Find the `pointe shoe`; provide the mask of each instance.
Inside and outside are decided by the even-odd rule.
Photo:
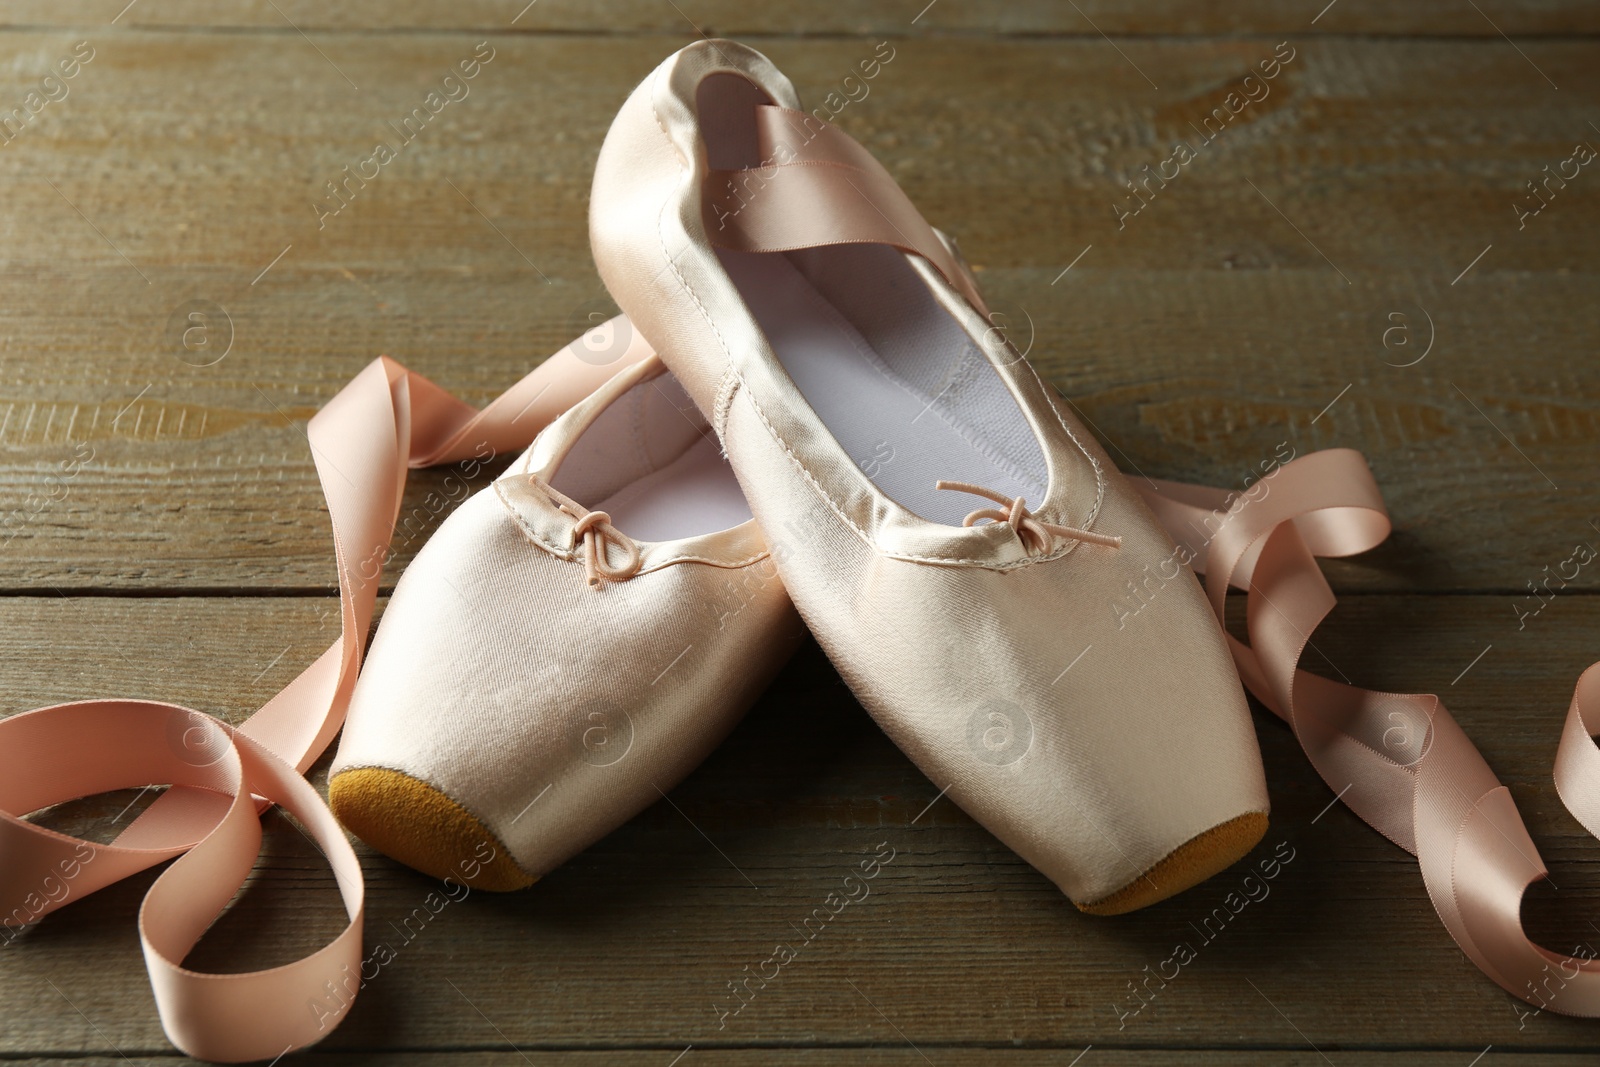
[[[523,888],[663,796],[727,734],[794,649],[803,632],[737,484],[700,414],[660,362],[650,356],[609,381],[546,428],[504,475],[460,505],[426,544],[397,584],[354,692],[329,785],[330,807],[345,825],[375,849],[427,874],[497,891]]]
[[[1177,550],[1104,452],[985,317],[981,295],[951,243],[927,224],[871,154],[831,125],[801,111],[791,83],[760,53],[728,41],[704,41],[672,55],[631,94],[613,123],[598,161],[591,203],[592,251],[610,292],[715,427],[795,605],[860,701],[932,782],[1089,912],[1114,914],[1151,904],[1218,872],[1246,854],[1266,831],[1268,800],[1253,725],[1220,629]]]

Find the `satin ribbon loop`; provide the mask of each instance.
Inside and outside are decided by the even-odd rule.
[[[807,113],[772,105],[759,105],[754,110],[757,145],[763,163],[743,169],[710,171],[702,184],[702,207],[708,237],[718,247],[745,252],[780,252],[831,245],[868,243],[888,245],[922,257],[983,316],[990,316],[977,285],[953,241],[929,225],[892,176],[873,155],[838,128]]]
[[[328,506],[340,598],[341,635],[319,658],[237,728],[194,709],[148,700],[93,700],[50,706],[0,719],[0,926],[25,926],[77,899],[165,860],[181,857],[152,884],[139,911],[140,938],[158,1011],[172,1044],[193,1057],[221,1062],[270,1061],[320,1040],[345,1018],[358,990],[364,894],[360,865],[342,830],[314,788],[302,776],[339,730],[357,673],[409,467],[468,460],[479,463],[529,442],[538,430],[617,372],[651,353],[621,317],[584,334],[479,412],[386,356],[375,359],[309,421],[307,436]],[[301,959],[264,971],[208,975],[184,969],[183,959],[246,881],[260,851],[260,811],[274,803],[294,815],[326,855],[350,922],[332,941]],[[24,817],[55,803],[117,789],[171,785],[108,846],[58,833]],[[587,537],[596,541],[607,527],[597,518]],[[617,353],[597,364],[593,352]]]
[[[1600,750],[1593,741],[1593,735],[1600,732],[1600,664],[1594,664],[1581,675],[1568,711],[1556,757],[1554,779],[1558,794],[1571,814],[1593,836],[1600,837]]]
[[[1136,484],[1193,567],[1204,574],[1207,593],[1221,621],[1228,588],[1246,590],[1248,645],[1229,634],[1226,639],[1247,689],[1290,726],[1311,762],[1336,797],[1365,821],[1417,857],[1425,886],[1443,924],[1468,956],[1502,988],[1543,1010],[1600,1017],[1600,963],[1555,954],[1530,940],[1521,924],[1521,902],[1527,887],[1547,871],[1508,792],[1437,696],[1383,693],[1309,673],[1298,664],[1314,633],[1337,602],[1315,558],[1358,554],[1382,543],[1391,527],[1375,482],[1361,454],[1337,448],[1290,460],[1241,494],[1172,483]],[[1554,777],[1563,802],[1593,835],[1600,829],[1600,754],[1591,737],[1600,720],[1600,670],[1598,663],[1578,683],[1558,751]]]

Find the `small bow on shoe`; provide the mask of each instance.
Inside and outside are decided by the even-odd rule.
[[[1120,547],[1120,536],[1101,534],[1073,527],[1046,522],[1035,517],[1027,510],[1022,495],[1011,500],[992,490],[965,482],[938,480],[935,489],[962,492],[992,500],[1003,507],[978,509],[966,516],[962,525],[969,528],[986,519],[999,523],[1009,523],[1028,552],[1046,553],[1053,548],[1053,536],[1092,543],[1114,548]]]
[[[636,543],[612,524],[610,516],[605,511],[588,511],[573,503],[558,502],[558,509],[576,520],[573,532],[575,544],[581,539],[584,549],[584,560],[587,583],[593,587],[598,587],[602,579],[613,582],[625,581],[636,575],[641,567],[641,557]],[[609,564],[607,549],[608,544],[616,544],[626,557],[620,567]]]

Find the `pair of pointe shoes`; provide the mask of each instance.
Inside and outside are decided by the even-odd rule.
[[[802,110],[790,82],[761,54],[728,41],[705,41],[670,56],[625,102],[599,155],[591,207],[592,250],[611,295],[654,350],[560,417],[505,474],[450,515],[399,582],[356,689],[329,788],[334,812],[373,847],[424,872],[502,891],[527,885],[655,801],[709,753],[768,684],[808,625],[863,705],[935,785],[1091,913],[1123,913],[1173,895],[1241,859],[1264,834],[1269,804],[1252,723],[1217,621],[1187,570],[1170,579],[1174,546],[1099,446],[992,326],[966,265],[862,146]],[[1119,607],[1153,567],[1168,580],[1135,618]]]

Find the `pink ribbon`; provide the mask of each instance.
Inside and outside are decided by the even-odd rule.
[[[82,896],[175,856],[178,860],[150,887],[139,915],[141,940],[164,1030],[190,1056],[224,1062],[270,1059],[316,1042],[342,1021],[359,987],[363,885],[359,863],[330,812],[302,775],[337,733],[355,679],[408,468],[518,450],[547,422],[650,349],[618,318],[563,350],[479,412],[384,356],[373,362],[310,421],[308,435],[333,524],[341,603],[341,636],[324,654],[236,730],[211,716],[167,702],[99,699],[52,706],[0,720],[0,918],[7,927],[28,923]],[[1315,559],[1360,554],[1382,542],[1391,528],[1377,487],[1361,454],[1338,448],[1294,459],[1241,495],[1165,481],[1143,492],[1179,546],[1179,558],[1205,575],[1207,593],[1220,618],[1229,586],[1246,590],[1248,643],[1227,638],[1248,690],[1290,725],[1319,774],[1356,814],[1417,858],[1434,907],[1463,950],[1504,989],[1542,1009],[1582,1016],[1600,1015],[1600,962],[1557,954],[1530,941],[1520,923],[1520,903],[1527,886],[1547,873],[1506,789],[1435,696],[1378,693],[1322,678],[1297,666],[1310,636],[1337,602]],[[180,963],[247,878],[260,848],[259,812],[275,802],[296,816],[326,853],[351,922],[333,941],[298,961],[270,970],[218,976],[187,971]],[[1554,778],[1563,802],[1590,833],[1600,837],[1600,751],[1593,742],[1600,689],[1599,663],[1579,679],[1558,750]],[[49,805],[109,790],[165,783],[172,786],[109,846],[52,832],[21,817]]]
[[[989,314],[976,283],[947,239],[928,224],[894,179],[868,151],[843,132],[805,112],[763,104],[754,108],[758,149],[764,162],[760,167],[710,172],[701,189],[707,230],[713,244],[739,251],[782,251],[836,244],[870,243],[890,245],[926,258],[980,313]]]
[[[1248,689],[1290,725],[1316,770],[1356,814],[1417,858],[1431,899],[1450,933],[1480,968],[1508,991],[1541,1008],[1577,1015],[1600,1015],[1600,963],[1554,953],[1530,941],[1521,925],[1520,904],[1527,885],[1548,875],[1508,793],[1436,696],[1378,693],[1322,678],[1297,666],[1310,636],[1337,602],[1315,559],[1363,553],[1386,538],[1391,527],[1378,489],[1361,454],[1336,448],[1288,462],[1243,495],[1168,482],[1142,491],[1179,545],[1183,559],[1205,575],[1207,593],[1220,619],[1229,586],[1246,590],[1249,645],[1228,637],[1236,664]],[[893,179],[864,148],[836,128],[801,112],[763,105],[754,109],[761,166],[711,173],[703,188],[703,209],[712,242],[735,250],[772,252],[859,241],[891,245],[927,258],[981,313],[985,305],[960,254],[926,223]],[[1579,681],[1557,754],[1554,780],[1565,805],[1590,832],[1600,837],[1600,751],[1591,739],[1600,724],[1600,668],[1597,663]]]
[[[1334,682],[1298,668],[1309,637],[1337,602],[1315,558],[1363,553],[1386,538],[1391,528],[1379,491],[1360,453],[1336,448],[1286,463],[1244,495],[1174,483],[1140,488],[1179,545],[1181,557],[1205,575],[1207,593],[1220,619],[1229,586],[1246,590],[1249,645],[1228,637],[1236,664],[1248,689],[1290,725],[1316,770],[1356,814],[1417,858],[1430,896],[1449,932],[1481,969],[1508,991],[1540,1007],[1576,1015],[1600,1015],[1600,963],[1554,953],[1530,941],[1520,923],[1520,902],[1527,886],[1547,873],[1508,793],[1436,696],[1385,694]],[[863,147],[835,128],[801,112],[763,105],[754,109],[761,166],[713,172],[703,186],[703,210],[712,242],[735,250],[769,252],[861,241],[889,245],[923,256],[982,313],[977,285],[955,248],[925,222],[894,180]],[[1554,770],[1558,791],[1575,818],[1600,837],[1600,751],[1590,738],[1600,723],[1599,663],[1583,675],[1568,716]]]
[[[619,370],[650,352],[621,317],[584,335],[479,411],[385,356],[370,364],[310,421],[307,432],[333,529],[341,605],[341,634],[331,647],[237,729],[211,716],[175,704],[137,700],[94,700],[50,706],[0,720],[0,919],[7,928],[27,924],[78,898],[173,857],[180,857],[151,885],[140,910],[138,929],[162,1025],[174,1046],[197,1058],[223,1062],[269,1060],[318,1041],[342,1021],[358,988],[364,892],[360,866],[343,832],[315,789],[302,776],[339,730],[357,673],[409,467],[419,467],[519,450],[546,424]],[[333,870],[350,923],[334,940],[302,959],[270,970],[233,974],[202,974],[182,968],[182,961],[248,877],[261,843],[260,811],[278,803],[298,819],[323,851]],[[22,817],[50,805],[111,790],[153,784],[172,786],[110,844],[98,844],[48,830]]]
[[[1504,989],[1541,1009],[1578,1016],[1600,1016],[1600,962],[1550,951],[1529,939],[1521,923],[1521,900],[1528,885],[1548,874],[1508,792],[1436,696],[1383,693],[1331,681],[1297,666],[1312,633],[1337,603],[1315,559],[1364,553],[1387,537],[1391,525],[1365,459],[1352,449],[1333,449],[1307,455],[1282,466],[1242,494],[1165,482],[1140,489],[1180,547],[1180,556],[1204,574],[1208,595],[1220,619],[1229,586],[1247,591],[1247,643],[1227,637],[1237,666],[1248,690],[1291,727],[1318,773],[1354,813],[1416,858],[1436,912],[1464,952]],[[1591,833],[1600,837],[1600,751],[1592,741],[1600,698],[1600,663],[1581,676],[1566,721],[1553,772],[1557,789],[1568,809]]]

